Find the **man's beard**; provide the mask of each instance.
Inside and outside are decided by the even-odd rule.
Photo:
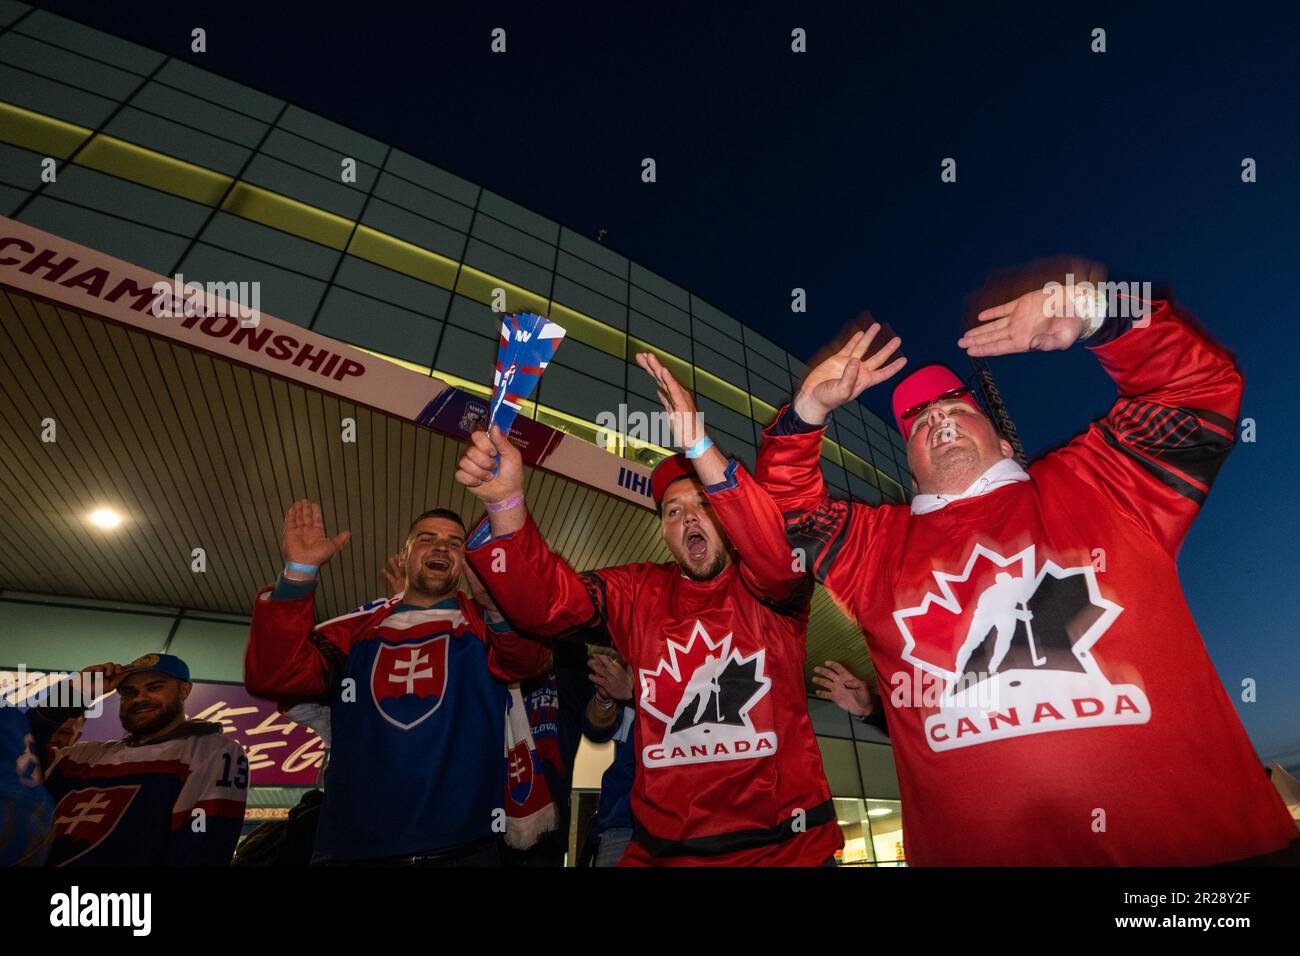
[[[178,701],[175,706],[159,705],[158,709],[144,714],[122,714],[121,721],[123,728],[129,733],[136,736],[146,736],[157,731],[166,726],[182,712],[182,704]]]
[[[942,456],[934,466],[932,472],[932,480],[937,483],[944,484],[955,478],[963,478],[974,468],[978,466],[979,460],[979,452],[973,445],[969,445],[955,449]],[[979,477],[978,473],[970,476],[967,485]]]
[[[692,569],[687,563],[679,559],[679,566],[685,574],[693,580],[702,582],[712,580],[725,569],[728,563],[728,554],[720,548],[718,552],[701,570]]]
[[[415,584],[417,589],[424,594],[441,599],[445,598],[456,592],[459,579],[459,574],[448,573],[438,574],[422,567],[415,577]]]

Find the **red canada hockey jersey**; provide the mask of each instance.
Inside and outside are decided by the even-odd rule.
[[[685,576],[676,563],[640,563],[577,574],[547,547],[530,516],[522,530],[467,549],[468,558],[508,619],[521,631],[558,637],[591,628],[604,631],[637,675],[637,766],[631,803],[635,836],[621,865],[819,865],[843,846],[806,703],[804,669],[809,590],[806,575],[794,573],[778,510],[733,460],[727,482],[708,488],[710,501],[740,557],[715,578],[701,583]]]
[[[1178,582],[1175,554],[1233,441],[1242,381],[1230,358],[1194,331],[1162,301],[1144,323],[1092,349],[1120,389],[1113,410],[1081,436],[1030,466],[1029,478],[921,515],[904,506],[871,507],[827,498],[818,466],[821,430],[799,434],[788,409],[767,429],[756,474],[785,512],[791,545],[807,547],[811,569],[864,628],[887,711],[902,794],[907,859],[920,865],[1202,865],[1276,851],[1296,837],[1296,829],[1257,758],[1199,636]]]

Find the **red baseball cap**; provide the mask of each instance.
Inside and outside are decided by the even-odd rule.
[[[657,506],[661,505],[664,496],[669,486],[680,478],[695,477],[696,473],[693,463],[682,453],[678,453],[659,462],[652,472],[650,480],[652,496]]]
[[[908,440],[910,426],[922,407],[928,403],[952,393],[951,398],[959,398],[981,412],[980,406],[964,381],[950,369],[942,365],[931,365],[916,371],[901,381],[895,388],[892,398],[892,409],[899,429],[904,441]]]

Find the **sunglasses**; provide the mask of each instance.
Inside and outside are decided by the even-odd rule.
[[[901,418],[909,432],[909,438],[914,419],[931,406],[938,402],[963,398],[971,394],[971,389],[965,385],[961,385],[917,404],[907,409],[902,413]]]

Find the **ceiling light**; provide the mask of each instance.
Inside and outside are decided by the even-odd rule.
[[[114,528],[121,524],[122,520],[121,516],[114,510],[107,508],[100,508],[90,514],[89,517],[90,522],[101,528],[108,529]]]

